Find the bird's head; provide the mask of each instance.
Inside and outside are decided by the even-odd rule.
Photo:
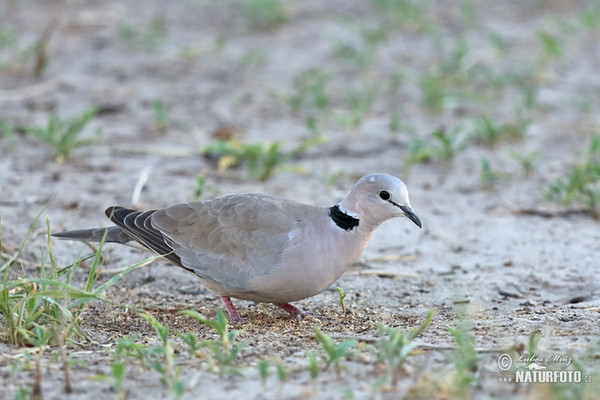
[[[351,191],[343,201],[340,206],[341,210],[370,225],[377,226],[387,220],[396,217],[407,217],[418,226],[422,227],[421,221],[412,209],[410,204],[408,192],[405,184],[399,179],[393,176],[379,173],[365,175],[357,182]]]

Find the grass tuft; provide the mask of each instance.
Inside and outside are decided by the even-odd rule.
[[[586,210],[598,217],[600,216],[600,133],[597,133],[592,139],[586,152],[578,164],[572,168],[566,177],[557,179],[551,184],[546,192],[547,199],[556,201],[566,206],[569,206],[574,203],[583,205]]]
[[[27,131],[49,144],[53,149],[54,153],[54,157],[57,163],[63,163],[68,157],[72,150],[79,147],[92,144],[98,140],[97,137],[101,134],[101,129],[96,130],[96,138],[88,139],[81,139],[80,136],[82,132],[88,124],[96,116],[96,109],[92,108],[79,115],[65,119],[61,119],[57,114],[51,114],[45,127],[28,127]]]
[[[392,386],[395,388],[402,373],[402,367],[404,363],[417,346],[414,339],[422,333],[431,323],[435,314],[434,310],[430,310],[425,317],[425,320],[418,327],[414,328],[406,333],[401,332],[399,329],[383,326],[379,327],[379,334],[380,338],[377,344],[379,360],[383,362],[387,365]]]

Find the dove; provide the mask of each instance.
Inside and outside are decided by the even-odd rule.
[[[197,276],[207,288],[223,299],[230,321],[243,322],[230,298],[275,304],[295,318],[317,315],[299,309],[290,303],[322,293],[353,264],[357,261],[375,231],[384,222],[395,217],[406,217],[421,228],[421,221],[411,207],[406,185],[396,177],[379,172],[361,177],[342,201],[330,207],[315,206],[271,195],[254,193],[226,195],[209,200],[179,204],[158,210],[138,211],[116,206],[110,207],[104,212],[115,225],[107,228],[86,229],[54,233],[53,237],[87,242],[102,241],[124,244],[134,241]]]

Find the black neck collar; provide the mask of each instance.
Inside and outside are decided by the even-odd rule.
[[[359,225],[359,219],[347,214],[340,210],[339,205],[334,206],[329,208],[329,215],[334,222],[339,228],[349,231]]]

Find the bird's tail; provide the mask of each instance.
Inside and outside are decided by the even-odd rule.
[[[113,227],[103,228],[85,229],[68,231],[57,233],[53,233],[52,236],[58,238],[66,240],[73,240],[87,242],[101,242],[106,232],[106,237],[105,242],[111,242],[124,244],[134,239],[118,226],[111,226]]]

